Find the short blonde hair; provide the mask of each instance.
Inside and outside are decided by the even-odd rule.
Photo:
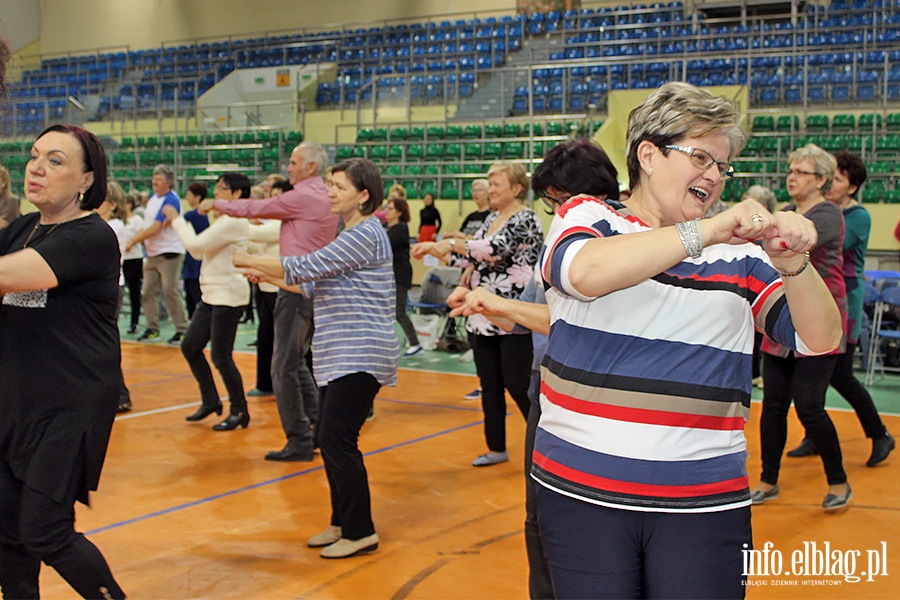
[[[523,201],[526,197],[530,186],[529,179],[526,168],[521,164],[503,160],[493,163],[488,172],[488,177],[495,174],[504,174],[508,180],[511,186],[520,185],[521,189],[516,198]]]
[[[747,138],[739,126],[739,113],[733,102],[723,97],[715,96],[704,90],[683,82],[669,82],[653,92],[629,114],[627,138],[627,165],[629,185],[632,190],[638,186],[641,171],[638,150],[640,143],[646,140],[660,148],[675,143],[686,137],[703,137],[716,133],[724,133],[730,140],[730,154],[727,160],[739,154]]]
[[[833,155],[814,144],[808,144],[800,148],[795,149],[788,157],[788,164],[801,161],[807,160],[813,164],[816,176],[826,177],[825,183],[820,190],[823,195],[830,191],[837,166],[837,162]]]
[[[395,197],[406,200],[406,190],[402,184],[396,183],[390,187],[388,195],[388,199]]]

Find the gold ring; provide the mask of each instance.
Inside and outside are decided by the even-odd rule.
[[[757,213],[751,215],[751,218],[753,222],[761,222],[764,220],[761,214]]]

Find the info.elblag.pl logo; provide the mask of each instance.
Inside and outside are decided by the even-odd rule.
[[[747,586],[838,586],[844,583],[873,582],[876,578],[888,576],[887,566],[888,548],[886,541],[881,541],[879,547],[863,550],[834,548],[830,542],[803,541],[802,547],[786,552],[777,549],[773,542],[766,542],[761,549],[750,549],[745,543],[743,551],[743,575],[756,578],[747,581]]]

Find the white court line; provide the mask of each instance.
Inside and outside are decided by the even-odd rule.
[[[114,417],[116,421],[125,420],[146,416],[169,412],[193,407],[197,407],[198,403],[196,402],[189,403],[167,407],[150,410],[135,412],[131,412]]]

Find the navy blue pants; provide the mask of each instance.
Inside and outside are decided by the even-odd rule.
[[[556,599],[579,598],[744,598],[743,551],[752,547],[750,507],[707,513],[678,513],[644,512],[608,508],[565,496],[538,484],[535,491],[540,534],[550,571]]]

